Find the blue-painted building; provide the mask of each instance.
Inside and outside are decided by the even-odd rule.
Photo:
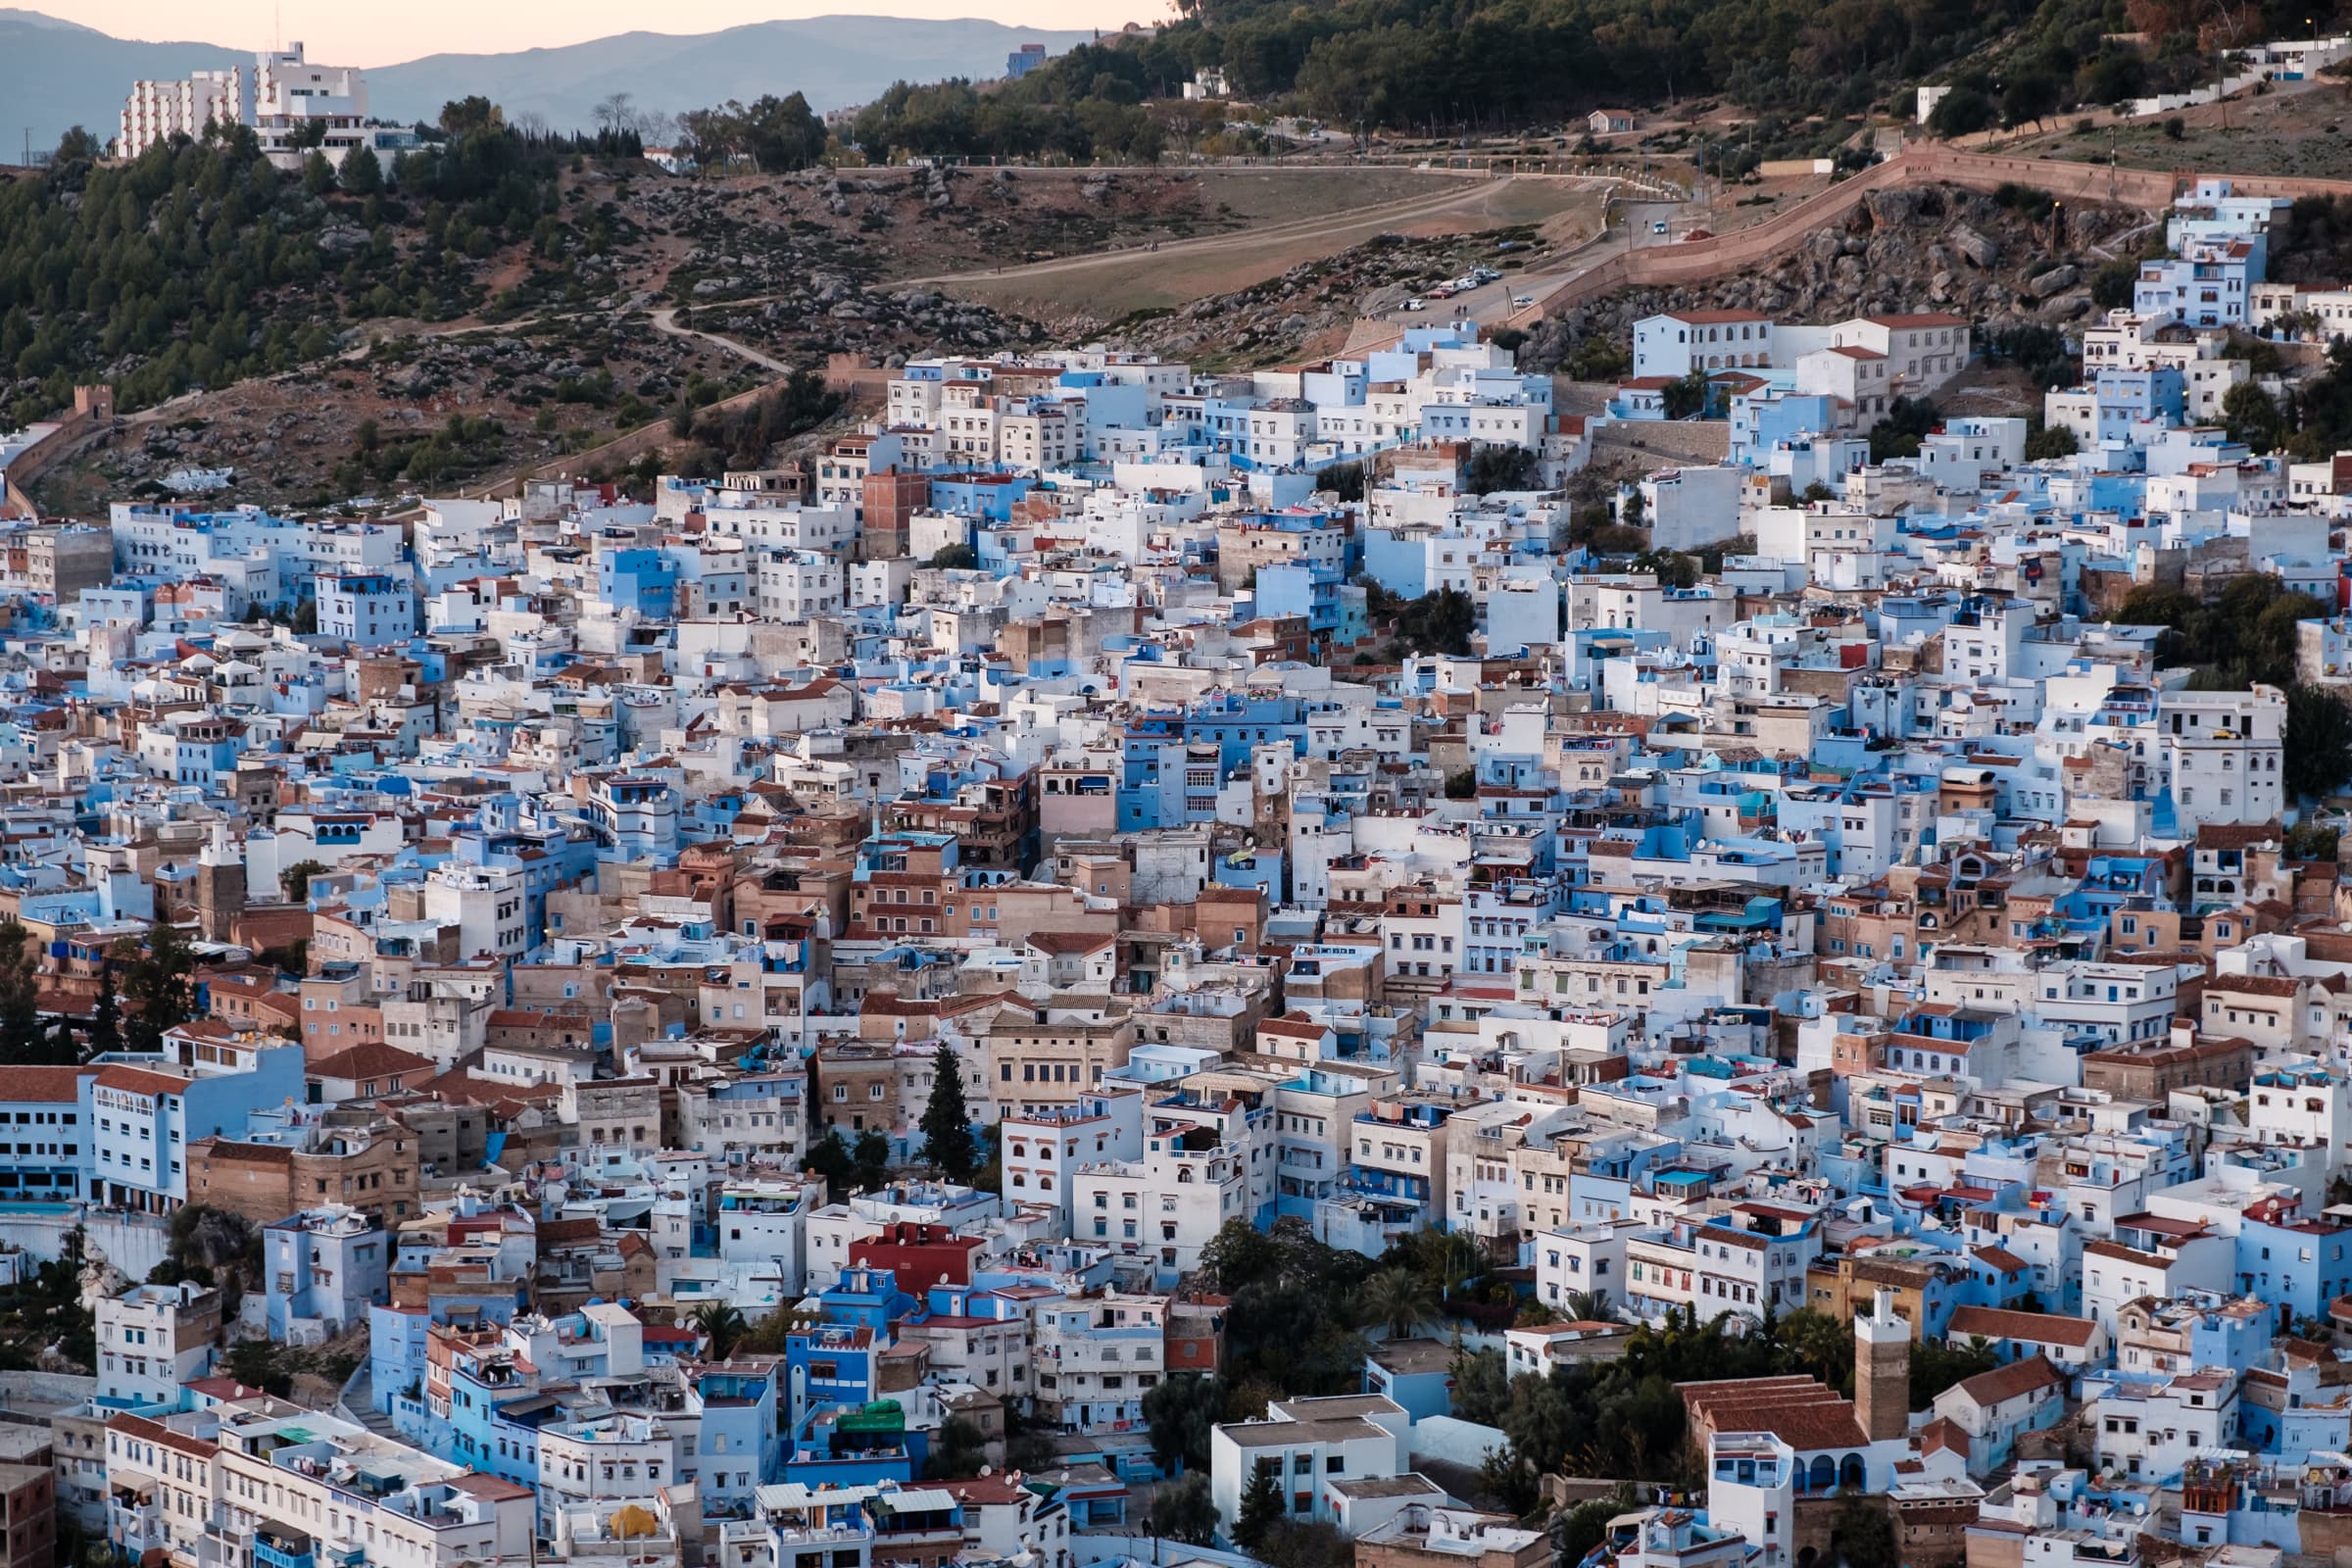
[[[1409,1338],[1377,1344],[1365,1357],[1362,1393],[1386,1396],[1403,1408],[1410,1423],[1451,1414],[1451,1395],[1454,1381],[1447,1348],[1439,1341]]]
[[[649,617],[666,617],[673,612],[678,570],[676,562],[658,548],[628,548],[602,552],[598,559],[598,598],[615,611],[627,609]]]
[[[953,515],[982,519],[986,522],[1001,524],[1010,522],[1014,506],[1037,484],[1033,476],[1006,472],[965,471],[932,475],[930,493],[932,509]]]

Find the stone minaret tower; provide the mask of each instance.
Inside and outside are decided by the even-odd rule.
[[[1908,1375],[1911,1329],[1894,1311],[1892,1292],[1883,1288],[1877,1290],[1870,1313],[1856,1315],[1855,1404],[1856,1417],[1868,1441],[1899,1441],[1907,1435],[1910,1409]]]
[[[225,819],[214,822],[211,839],[199,855],[196,888],[200,927],[206,940],[224,943],[231,940],[231,928],[244,911],[247,898],[246,873],[241,847],[230,834]]]

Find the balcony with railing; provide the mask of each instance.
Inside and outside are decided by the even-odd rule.
[[[255,1568],[316,1568],[316,1555],[313,1540],[308,1534],[272,1525],[264,1525],[256,1527],[253,1543]]]
[[[165,1547],[168,1544],[160,1507],[155,1500],[152,1486],[133,1486],[119,1482],[110,1488],[107,1508],[108,1538],[117,1548],[135,1560],[150,1549]]]

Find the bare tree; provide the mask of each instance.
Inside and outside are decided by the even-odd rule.
[[[619,133],[635,128],[638,122],[633,106],[633,94],[620,90],[601,101],[594,110],[595,118],[600,129]]]
[[[678,134],[678,123],[675,117],[666,111],[652,110],[638,116],[637,127],[643,144],[650,147],[671,146]]]

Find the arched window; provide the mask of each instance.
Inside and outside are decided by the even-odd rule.
[[[1865,1472],[1862,1456],[1848,1453],[1843,1460],[1839,1474],[1839,1485],[1846,1489],[1859,1490],[1865,1485]]]

